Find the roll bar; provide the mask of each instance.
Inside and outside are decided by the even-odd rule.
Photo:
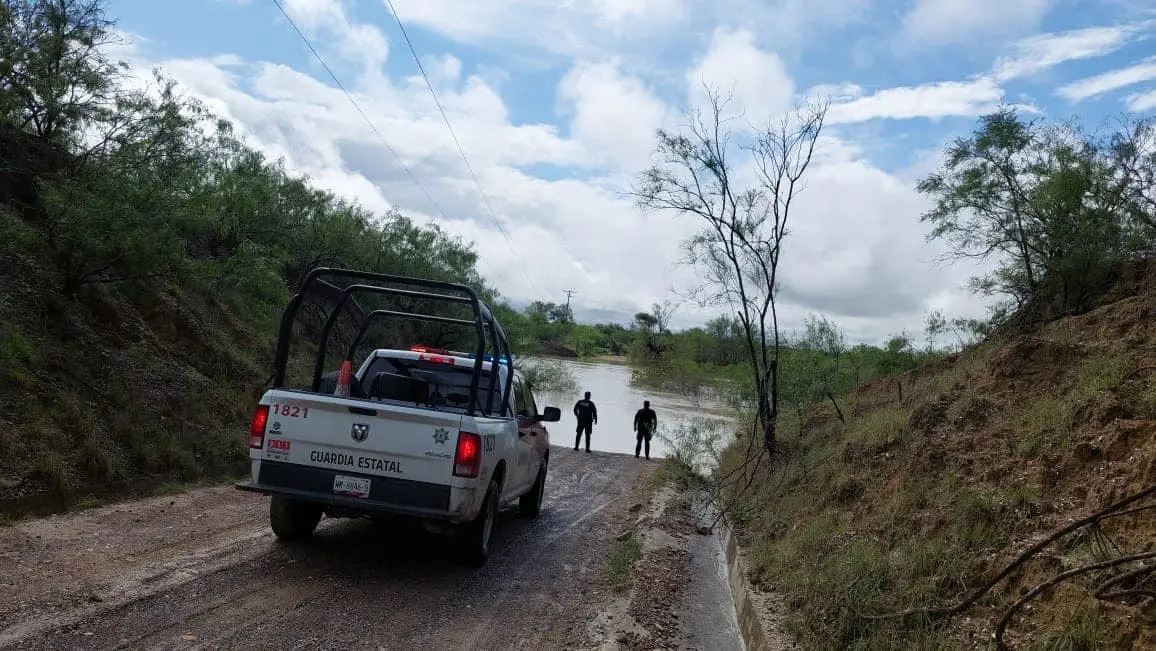
[[[385,317],[472,326],[477,336],[473,375],[470,383],[469,416],[480,410],[487,414],[492,413],[500,359],[504,358],[509,369],[501,395],[509,397],[512,386],[513,361],[507,336],[488,305],[480,299],[474,289],[463,284],[353,270],[320,267],[311,270],[305,275],[282,315],[275,355],[275,365],[272,388],[284,388],[293,325],[302,304],[309,294],[320,295],[337,304],[326,319],[320,337],[311,386],[313,392],[319,391],[328,345],[328,339],[340,311],[350,313],[360,328],[354,342],[344,357],[349,361],[375,319]],[[367,314],[355,298],[355,294],[374,294],[407,297],[470,305],[474,319],[462,319],[391,310],[377,310]],[[486,355],[487,342],[491,343],[495,352],[485,410],[481,409],[478,393],[479,383]],[[353,284],[343,289],[325,280],[328,276],[366,282]],[[427,288],[441,293],[418,291],[382,286],[381,282]],[[503,400],[502,414],[508,400]]]

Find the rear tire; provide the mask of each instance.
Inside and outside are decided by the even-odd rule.
[[[288,542],[303,540],[312,535],[322,516],[322,507],[311,503],[297,501],[282,497],[275,496],[270,499],[270,524],[275,534],[280,540]]]
[[[490,552],[490,545],[493,529],[496,524],[500,486],[496,480],[491,480],[480,511],[473,521],[461,527],[455,536],[457,561],[461,563],[473,567],[479,567],[485,564]]]
[[[529,491],[520,498],[519,503],[519,509],[521,516],[529,518],[536,518],[540,513],[544,495],[544,488],[547,471],[547,462],[544,461],[534,484]]]

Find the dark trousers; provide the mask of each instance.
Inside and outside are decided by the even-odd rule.
[[[651,432],[640,430],[636,436],[636,446],[635,455],[637,458],[645,445],[645,457],[649,460],[650,447],[650,443],[653,436]]]
[[[587,422],[579,421],[576,432],[576,436],[574,449],[578,450],[582,437],[583,433],[585,433],[585,447],[586,451],[590,451],[590,440],[592,429],[592,422]]]

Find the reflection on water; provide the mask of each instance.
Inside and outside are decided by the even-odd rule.
[[[631,368],[623,365],[562,360],[563,365],[569,369],[578,384],[574,391],[563,393],[535,391],[539,410],[547,406],[558,406],[562,411],[562,420],[548,425],[552,444],[573,447],[577,422],[573,414],[573,407],[586,391],[590,391],[592,400],[597,406],[599,418],[591,437],[591,446],[593,450],[633,454],[636,440],[633,431],[633,419],[636,411],[641,408],[644,400],[649,400],[658,417],[660,434],[651,442],[651,457],[666,457],[670,452],[669,445],[663,438],[696,420],[704,418],[721,422],[728,421],[730,412],[722,403],[706,399],[695,401],[677,395],[638,389],[630,385]]]

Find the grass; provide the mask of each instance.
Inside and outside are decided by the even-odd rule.
[[[1156,376],[1123,392],[1120,382],[1140,362],[1111,354],[1088,355],[1073,363],[1056,384],[1010,384],[1022,393],[991,392],[981,380],[996,348],[982,347],[914,383],[904,380],[904,403],[877,401],[862,414],[845,411],[846,423],[814,410],[785,409],[779,423],[779,454],[742,493],[724,492],[730,520],[751,552],[757,582],[773,586],[789,606],[785,624],[805,649],[921,649],[960,648],[960,624],[976,613],[953,619],[873,619],[866,616],[953,603],[981,583],[1023,541],[1053,520],[1041,516],[1079,511],[1080,501],[1059,501],[1085,478],[1056,476],[1079,436],[1085,435],[1107,391],[1139,413],[1156,416]],[[1016,647],[1063,651],[1101,648],[1111,637],[1110,619],[1092,604],[1055,593],[1038,600],[1011,629],[1018,635],[1032,634]],[[1064,567],[1118,553],[1105,547],[1113,539],[1091,532],[1056,547]],[[997,613],[1025,588],[1011,582],[984,597]],[[748,440],[742,436],[720,455],[722,473],[742,463]],[[932,427],[912,426],[913,413],[930,404],[938,405]],[[1031,573],[1048,571],[1043,565],[1025,569],[1028,586],[1044,579]]]
[[[98,484],[108,484],[121,478],[122,473],[113,454],[103,447],[95,436],[88,436],[81,447],[81,467],[92,481]]]
[[[76,510],[86,510],[103,507],[106,503],[100,498],[93,496],[87,496],[77,501],[72,507]]]
[[[1138,404],[1140,413],[1139,415],[1148,419],[1156,419],[1156,380],[1149,379],[1145,387],[1142,389],[1138,398]]]
[[[951,502],[949,511],[955,538],[966,550],[1003,547],[1007,539],[1007,528],[1003,520],[1009,508],[1001,496],[990,490],[965,489]]]
[[[40,361],[36,347],[33,343],[16,324],[9,321],[0,322],[0,375],[26,388],[33,384],[34,378],[32,372]]]
[[[674,458],[665,458],[652,476],[651,480],[656,487],[670,485],[685,490],[705,487],[707,483],[705,478],[698,474],[686,464]]]
[[[183,483],[168,482],[159,486],[154,492],[154,496],[172,496],[184,494],[188,492],[189,486]]]
[[[869,452],[874,453],[885,452],[899,444],[909,431],[910,410],[902,407],[887,407],[867,413],[859,419],[852,422],[849,438],[860,440],[865,444]]]
[[[29,474],[32,479],[45,485],[51,490],[58,493],[65,493],[68,487],[68,473],[66,463],[60,454],[51,448],[41,448],[33,459]]]
[[[1134,367],[1135,363],[1122,356],[1106,355],[1097,355],[1088,358],[1075,369],[1074,376],[1076,383],[1068,398],[1074,402],[1086,400],[1105,390],[1117,388],[1123,379]]]
[[[1095,605],[1089,604],[1084,607],[1076,608],[1065,617],[1062,625],[1056,630],[1048,632],[1030,647],[1036,651],[1092,651],[1102,648],[1108,637],[1109,631],[1106,619]]]
[[[1071,400],[1059,395],[1046,395],[1031,398],[1017,411],[1010,415],[1009,419],[1014,433],[1012,443],[1013,452],[1018,457],[1035,458],[1062,453],[1070,447],[1075,428],[1074,411]]]
[[[611,585],[615,592],[620,593],[628,592],[633,583],[632,569],[635,563],[643,557],[643,550],[640,541],[631,533],[624,538],[616,541],[611,551],[608,570]]]

